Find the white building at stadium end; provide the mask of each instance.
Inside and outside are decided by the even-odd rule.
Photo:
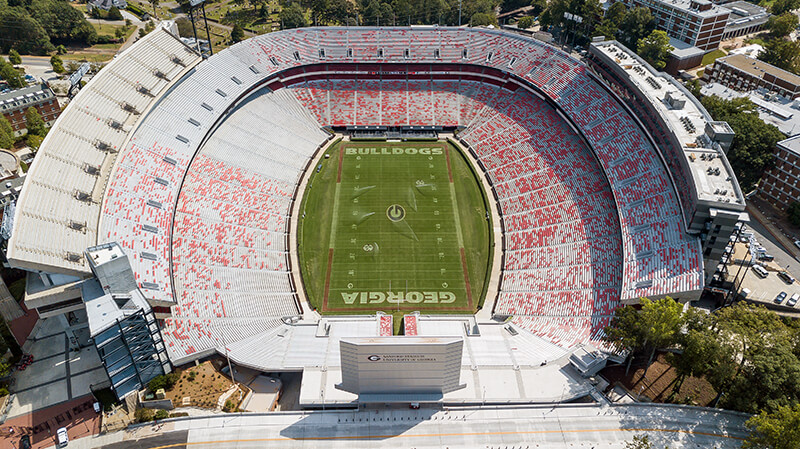
[[[699,236],[702,242],[707,282],[720,268],[720,262],[737,223],[750,221],[745,209],[745,199],[726,156],[735,134],[726,122],[714,121],[696,97],[670,75],[657,71],[634,53],[616,41],[592,42],[589,52],[589,66],[618,94],[631,109],[662,154],[680,198],[687,232]]]

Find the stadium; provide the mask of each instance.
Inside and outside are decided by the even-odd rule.
[[[668,295],[683,302],[697,300],[717,268],[735,224],[746,219],[743,196],[724,154],[734,137],[727,123],[714,121],[683,87],[615,42],[594,42],[585,61],[532,38],[489,29],[436,27],[385,28],[333,27],[287,30],[251,38],[205,59],[180,41],[169,27],[158,28],[117,57],[82,88],[45,138],[19,199],[7,255],[10,265],[32,271],[44,286],[59,287],[97,278],[100,289],[62,289],[42,301],[41,316],[86,308],[96,344],[118,397],[142,388],[149,377],[218,353],[243,366],[267,372],[302,371],[301,403],[308,407],[376,402],[515,403],[563,402],[592,394],[593,386],[582,377],[596,360],[616,356],[600,339],[617,306]],[[347,390],[346,348],[355,339],[386,337],[418,348],[423,336],[444,347],[458,340],[455,383],[435,394],[408,386],[383,393]],[[141,297],[152,356],[117,368],[99,336],[109,326],[89,305],[104,293],[115,299]],[[131,282],[126,283],[124,269],[111,275],[101,268],[118,259],[130,264]],[[579,363],[571,368],[570,357],[582,350]]]

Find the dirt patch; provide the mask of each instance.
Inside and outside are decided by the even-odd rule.
[[[215,409],[220,396],[231,387],[231,379],[220,372],[212,361],[208,361],[201,364],[180,371],[180,378],[172,389],[166,392],[166,397],[172,400],[175,407],[190,406]],[[234,393],[231,398],[237,406],[246,392],[248,387],[238,385],[243,394]],[[186,397],[190,398],[188,405],[183,402]]]
[[[665,354],[659,354],[656,359],[647,371],[647,375],[643,378],[645,366],[632,366],[629,374],[625,377],[625,365],[610,367],[605,369],[600,373],[613,385],[619,383],[636,395],[644,396],[653,402],[687,404],[699,406],[708,406],[715,398],[717,393],[710,384],[704,378],[688,377],[681,383],[678,391],[674,391],[678,384],[676,370],[667,363]]]

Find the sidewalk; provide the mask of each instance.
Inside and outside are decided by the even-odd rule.
[[[783,219],[778,211],[776,211],[769,205],[759,198],[754,197],[748,201],[746,210],[750,216],[764,226],[786,251],[800,261],[800,249],[793,242],[794,238],[800,239],[800,236],[794,235],[787,235],[787,230],[791,230],[791,225]]]

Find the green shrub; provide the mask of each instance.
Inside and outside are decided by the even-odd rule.
[[[171,372],[173,373],[158,376],[154,378],[148,383],[148,387],[150,391],[155,392],[159,389],[163,388],[164,390],[169,391],[174,387],[180,377],[180,374],[176,372]]]
[[[168,411],[159,409],[159,410],[156,411],[154,416],[156,420],[165,419],[169,417],[169,415]]]
[[[168,414],[170,418],[183,417],[189,416],[190,415],[186,412],[175,412],[175,413]]]
[[[140,408],[135,411],[134,416],[136,422],[141,423],[152,421],[154,418],[154,412],[150,409]]]

